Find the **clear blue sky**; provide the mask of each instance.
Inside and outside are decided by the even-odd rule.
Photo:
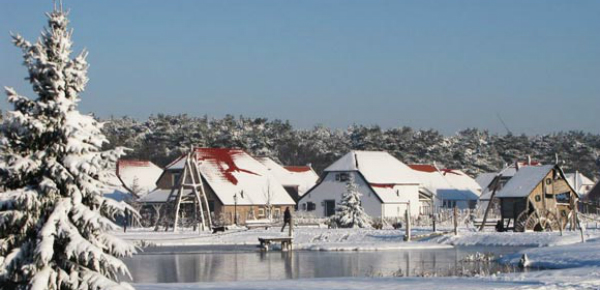
[[[600,133],[600,1],[473,0],[469,1],[341,1],[183,0],[173,1],[137,0],[85,1],[65,0],[65,6],[71,8],[71,22],[77,49],[89,48],[90,82],[81,102],[82,111],[93,112],[102,117],[129,115],[140,119],[158,113],[221,116],[228,114],[288,119],[297,127],[308,128],[318,124],[341,128],[353,123],[391,127],[407,125],[417,128],[435,128],[448,135],[465,127],[476,127],[497,132],[505,132],[496,115],[500,114],[514,133],[542,133],[573,129]],[[45,22],[44,12],[51,8],[51,0],[2,0],[0,4],[0,84],[16,87],[21,93],[31,95],[19,50],[10,43],[9,31],[18,32],[30,40],[37,37]],[[3,96],[0,106],[5,111],[8,105]]]

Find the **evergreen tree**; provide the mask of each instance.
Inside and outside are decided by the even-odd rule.
[[[14,44],[22,50],[30,81],[38,98],[32,99],[19,95],[13,88],[5,88],[10,102],[15,109],[8,112],[0,128],[0,186],[6,190],[0,196],[0,289],[133,289],[128,284],[116,282],[118,275],[129,275],[127,267],[119,258],[133,254],[136,248],[110,235],[107,231],[120,228],[113,221],[127,209],[132,210],[127,205],[103,198],[102,191],[106,186],[106,172],[124,152],[121,147],[101,152],[101,147],[107,140],[101,131],[101,125],[93,117],[80,114],[77,110],[79,95],[86,87],[88,66],[85,51],[71,59],[71,40],[72,30],[68,29],[67,13],[55,8],[48,16],[48,26],[34,45],[18,35],[12,37]]]
[[[341,201],[336,209],[336,214],[332,217],[332,221],[339,227],[346,228],[370,228],[370,217],[365,212],[362,206],[361,199],[362,194],[358,190],[353,174],[350,174],[346,186],[346,191],[343,195]]]

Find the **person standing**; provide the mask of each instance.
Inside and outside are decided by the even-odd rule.
[[[291,213],[289,207],[286,207],[285,211],[284,212],[284,223],[282,227],[281,232],[283,232],[287,224],[290,228],[292,226],[291,223]]]

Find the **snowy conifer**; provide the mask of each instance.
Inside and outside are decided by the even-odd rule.
[[[336,212],[331,221],[335,222],[338,227],[347,228],[370,228],[370,217],[365,212],[361,203],[361,198],[362,194],[358,191],[357,183],[356,185],[353,174],[350,174],[346,186],[346,191],[342,197],[341,201],[336,209]]]
[[[7,112],[0,128],[0,187],[6,190],[0,194],[0,289],[133,289],[128,284],[116,282],[118,275],[128,275],[127,266],[118,258],[133,254],[136,248],[108,234],[108,230],[119,229],[114,222],[115,217],[123,213],[127,205],[104,198],[101,193],[105,185],[105,171],[124,153],[122,148],[106,151],[99,151],[106,139],[101,132],[101,125],[93,117],[80,114],[77,110],[78,96],[86,87],[88,66],[85,51],[71,59],[72,30],[68,29],[67,13],[56,9],[48,15],[48,25],[37,42],[32,44],[19,35],[13,36],[14,44],[22,50],[30,81],[38,98],[30,99],[20,95],[12,88],[5,88],[9,102],[13,104],[15,110]]]

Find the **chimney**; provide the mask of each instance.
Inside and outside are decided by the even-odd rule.
[[[527,157],[527,165],[531,166],[531,157],[529,154]]]

